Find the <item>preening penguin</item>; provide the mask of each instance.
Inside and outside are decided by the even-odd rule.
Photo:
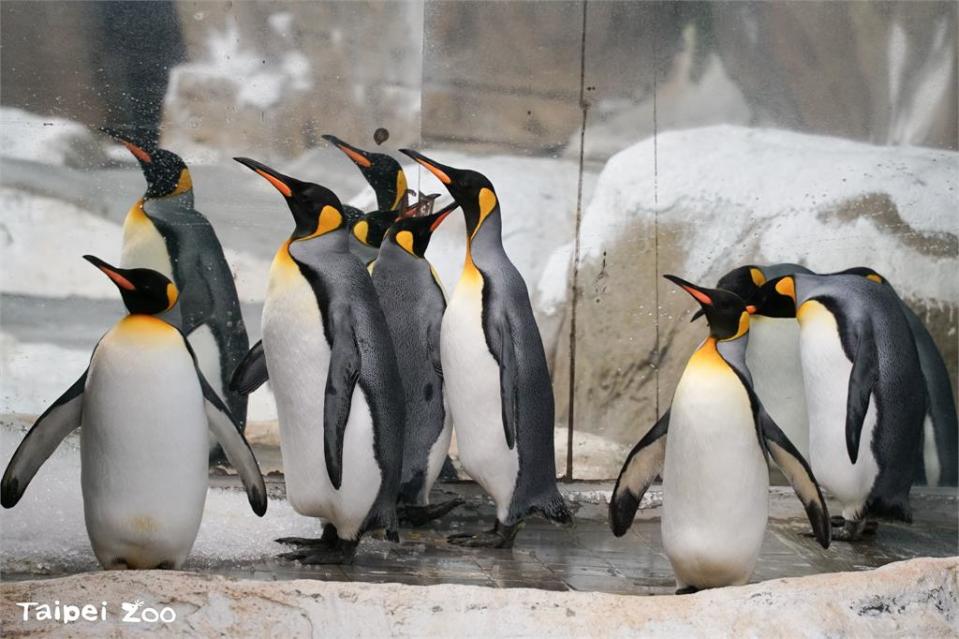
[[[571,515],[557,488],[554,455],[554,399],[542,341],[533,314],[525,282],[506,254],[502,245],[500,205],[492,183],[480,173],[445,166],[409,149],[403,151],[442,181],[466,217],[467,241],[464,268],[445,313],[441,331],[441,359],[447,397],[457,435],[458,448],[464,468],[495,500],[498,518],[494,530],[476,535],[454,535],[449,541],[462,545],[509,547],[523,518],[536,511],[555,522],[570,522]]]
[[[675,390],[671,407],[630,453],[617,480],[610,503],[610,525],[615,535],[622,536],[630,527],[641,498],[658,474],[663,476],[662,540],[676,577],[678,594],[714,587],[744,583],[749,579],[759,554],[767,522],[768,506],[768,476],[767,459],[770,455],[786,476],[803,504],[817,540],[825,547],[829,546],[830,528],[827,508],[809,465],[765,410],[754,390],[745,357],[750,320],[744,301],[729,291],[699,287],[667,274],[668,279],[678,285],[700,303],[709,324],[709,334],[690,359]]]
[[[235,388],[249,392],[270,377],[277,405],[288,500],[298,513],[328,521],[321,540],[283,539],[304,549],[283,556],[309,563],[338,563],[351,560],[363,531],[384,527],[391,538],[396,539],[396,501],[400,482],[405,418],[403,389],[388,328],[371,280],[361,263],[349,252],[347,231],[339,198],[325,187],[288,177],[252,159],[235,158],[269,182],[282,194],[296,222],[290,238],[281,245],[271,267],[262,323],[263,338],[236,371]]]
[[[112,134],[125,145],[139,162],[147,183],[147,190],[128,212],[123,227],[122,266],[151,268],[172,279],[181,292],[181,299],[170,318],[185,334],[196,354],[205,377],[227,405],[242,429],[246,424],[247,397],[229,390],[228,383],[234,370],[250,347],[232,274],[215,231],[205,216],[195,209],[192,180],[189,169],[179,156],[169,151],[136,143],[117,134]],[[211,439],[211,459],[222,458]]]
[[[95,554],[104,568],[178,568],[189,553],[197,534],[205,501],[208,479],[208,428],[238,472],[255,513],[262,516],[267,509],[266,489],[256,461],[231,413],[204,377],[197,359],[180,330],[156,316],[170,310],[177,302],[179,291],[173,282],[153,269],[119,269],[91,256],[84,256],[116,284],[130,313],[107,332],[94,348],[88,368],[73,385],[40,416],[14,454],[0,482],[0,497],[5,508],[14,507],[41,465],[71,431],[80,426],[81,479],[86,527]]]
[[[915,464],[920,454],[922,427],[926,411],[926,389],[913,337],[897,296],[890,288],[854,274],[822,275],[798,274],[770,280],[763,285],[752,302],[759,314],[781,317],[797,316],[800,327],[800,350],[809,418],[810,463],[821,483],[843,506],[844,528],[834,538],[848,541],[858,539],[865,526],[865,518],[877,517],[911,521],[909,495]]]
[[[462,502],[459,498],[435,505],[429,505],[429,493],[444,464],[452,432],[452,424],[446,403],[440,348],[440,334],[446,303],[445,294],[434,270],[425,255],[432,233],[457,205],[454,203],[437,213],[426,216],[401,218],[390,227],[380,249],[372,279],[390,330],[402,377],[407,414],[400,500],[400,519],[418,525],[444,515]]]

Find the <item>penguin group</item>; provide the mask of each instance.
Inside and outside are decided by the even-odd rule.
[[[662,534],[664,550],[674,570],[678,594],[746,582],[752,574],[767,521],[768,457],[777,464],[803,503],[816,540],[827,549],[832,539],[853,542],[876,532],[879,519],[912,522],[909,494],[913,481],[955,486],[957,482],[957,427],[954,397],[945,364],[927,329],[883,277],[870,268],[858,267],[832,274],[816,274],[799,264],[743,265],[722,276],[712,290],[666,275],[701,305],[692,320],[704,315],[710,332],[690,358],[675,389],[670,407],[628,454],[609,502],[609,523],[616,536],[627,533],[646,489],[661,475],[663,490]],[[841,514],[830,519],[820,486],[841,505]]]
[[[129,312],[95,347],[88,370],[34,423],[9,463],[0,486],[3,507],[14,507],[39,468],[72,429],[81,428],[81,469],[86,525],[96,556],[105,568],[176,568],[182,565],[196,537],[206,495],[207,465],[225,459],[237,469],[255,513],[262,516],[268,503],[262,474],[243,433],[248,395],[269,380],[276,400],[287,499],[297,513],[324,521],[319,539],[284,537],[276,541],[296,547],[280,556],[307,564],[349,563],[364,533],[381,529],[389,541],[398,541],[400,524],[423,525],[464,503],[458,498],[430,504],[431,489],[445,467],[455,422],[463,467],[497,504],[492,530],[451,536],[450,544],[510,548],[523,520],[534,512],[561,524],[572,518],[557,488],[553,446],[553,395],[544,350],[525,283],[502,248],[500,207],[492,182],[477,172],[445,166],[408,149],[402,151],[436,175],[453,201],[434,213],[435,195],[421,196],[411,205],[406,175],[398,161],[387,154],[366,152],[333,136],[323,136],[355,163],[376,194],[376,209],[368,212],[344,205],[332,189],[284,174],[252,158],[234,158],[279,192],[293,218],[293,230],[272,259],[262,314],[262,339],[250,348],[232,275],[212,225],[193,205],[193,181],[188,167],[176,153],[109,131],[135,156],[147,181],[147,190],[129,211],[124,223],[120,267],[86,255],[118,288]],[[456,208],[462,209],[468,228],[463,275],[449,304],[439,277],[425,255],[433,233]]]

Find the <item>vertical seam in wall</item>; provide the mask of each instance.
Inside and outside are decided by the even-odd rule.
[[[653,17],[653,27],[651,35],[653,53],[652,57],[653,75],[653,119],[654,183],[654,264],[655,340],[655,352],[653,358],[654,365],[655,397],[654,401],[655,407],[654,421],[659,419],[660,412],[660,311],[661,313],[659,290],[659,243],[658,220],[658,114],[657,109],[658,77],[658,64],[656,34],[656,18],[657,14],[654,8]]]
[[[573,254],[569,342],[570,353],[568,395],[567,453],[565,481],[573,481],[573,440],[575,416],[576,327],[576,318],[579,288],[580,235],[582,212],[582,197],[584,173],[584,147],[588,110],[588,106],[585,96],[586,32],[587,18],[587,0],[582,1],[582,18],[580,52],[581,59],[579,97],[582,116],[579,145],[578,176]]]

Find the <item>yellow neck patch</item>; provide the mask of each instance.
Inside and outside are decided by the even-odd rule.
[[[144,200],[141,198],[135,202],[128,212],[127,217],[125,221],[125,225],[129,223],[133,225],[145,223],[153,225],[143,207]]]
[[[497,205],[497,197],[493,191],[484,187],[480,192],[478,196],[480,215],[476,229],[473,233],[474,237],[476,232]]]
[[[317,226],[314,232],[308,236],[295,240],[298,241],[309,240],[320,236],[337,229],[341,226],[343,219],[342,214],[336,209],[330,205],[325,205],[319,213]]]
[[[717,347],[717,340],[713,337],[708,337],[692,356],[688,362],[687,367],[729,370],[729,366],[719,353]]]
[[[353,235],[361,242],[366,245],[369,245],[367,240],[369,229],[369,223],[365,220],[361,220],[354,225],[353,230]]]
[[[792,298],[795,303],[796,300],[795,283],[792,277],[787,276],[776,283],[775,287],[776,291],[782,295]]]
[[[166,310],[172,309],[177,302],[179,294],[177,287],[171,282],[167,286],[167,292],[168,305]]]
[[[413,240],[414,240],[412,232],[405,230],[396,234],[396,243],[409,253],[415,255],[413,248]]]
[[[725,338],[721,341],[731,341],[741,337],[749,331],[750,317],[749,312],[743,311],[740,316],[738,328],[736,334],[728,338]]]
[[[168,197],[182,194],[190,190],[193,188],[191,175],[188,169],[184,168],[181,172],[176,188],[170,193]]]
[[[752,280],[756,287],[761,287],[766,281],[764,274],[757,268],[753,267],[749,269]]]
[[[404,171],[400,169],[396,177],[396,189],[397,193],[393,204],[390,210],[398,210],[400,207],[407,190],[407,180]]]

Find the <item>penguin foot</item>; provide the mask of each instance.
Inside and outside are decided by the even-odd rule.
[[[397,511],[401,524],[412,526],[421,526],[432,520],[440,518],[459,506],[465,503],[464,499],[457,497],[441,503],[420,506],[414,505],[406,505],[398,506]]]
[[[860,541],[868,524],[865,520],[845,520],[844,526],[840,529],[832,533],[832,540],[837,541],[853,542]],[[871,535],[875,533],[875,527],[873,527]]]
[[[845,519],[840,515],[830,516],[830,523],[832,527],[843,527],[845,523]]]
[[[322,537],[318,538],[288,537],[276,538],[274,542],[285,545],[312,547],[330,547],[335,546],[338,540],[336,528],[333,524],[328,523],[324,525]]]
[[[512,526],[503,526],[498,520],[492,530],[476,534],[458,534],[452,535],[447,538],[448,543],[459,546],[467,547],[512,548],[516,536],[523,523],[518,523]]]
[[[333,547],[309,547],[305,550],[280,554],[280,558],[299,562],[304,565],[347,565],[353,562],[359,541],[338,540]]]
[[[676,595],[684,595],[693,594],[699,591],[699,589],[693,586],[684,586],[686,587],[678,588],[675,592]]]

